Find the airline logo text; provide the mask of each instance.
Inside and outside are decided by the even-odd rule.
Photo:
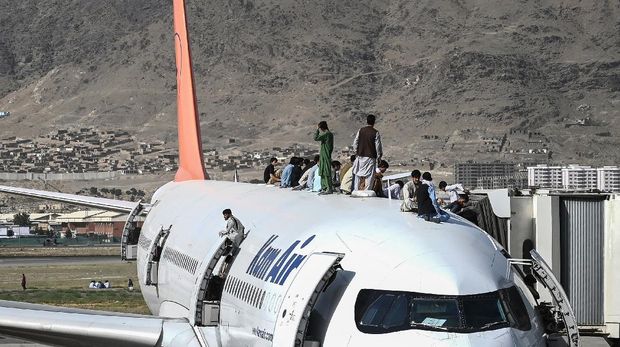
[[[310,243],[315,237],[314,234],[302,243],[299,239],[294,242],[283,252],[281,248],[276,248],[271,246],[278,237],[277,235],[272,235],[261,248],[251,262],[246,273],[261,280],[282,285],[294,269],[298,268],[306,257],[306,255],[301,255],[293,252],[297,246],[301,243],[300,249],[302,249]]]

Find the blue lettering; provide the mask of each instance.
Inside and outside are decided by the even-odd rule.
[[[306,257],[305,255],[296,255],[296,256],[294,260],[291,265],[288,268],[287,267],[283,277],[281,273],[280,277],[281,276],[282,276],[281,280],[278,281],[278,284],[281,285],[284,283],[292,271],[293,270],[299,267],[303,261]]]
[[[293,253],[291,257],[288,259],[287,263],[283,266],[279,272],[277,277],[275,278],[275,282],[278,283],[279,283],[281,278],[284,274],[286,271],[286,270],[291,264],[295,258],[296,258],[297,254]]]
[[[254,265],[250,274],[253,276],[257,277],[260,272],[266,261],[267,256],[272,250],[271,246],[268,249],[263,252],[258,260]]]
[[[279,235],[272,235],[263,245],[254,257],[248,267],[246,273],[264,281],[283,285],[293,270],[299,268],[305,259],[307,255],[301,255],[293,252],[296,247],[300,246],[300,250],[304,248],[314,240],[315,234],[309,237],[302,244],[300,240],[294,241],[283,253],[281,248],[272,247],[271,245],[276,241]]]
[[[270,266],[271,266],[281,251],[280,249],[270,249],[270,252],[267,253],[265,262],[261,266],[256,277],[262,279],[265,275]]]
[[[259,251],[255,256],[251,262],[247,270],[246,269],[246,273],[250,274],[258,261],[260,259],[262,254],[266,248],[270,246],[277,238],[279,236],[275,235],[272,235],[265,243],[261,248]]]
[[[283,267],[284,264],[293,250],[300,242],[301,241],[295,241],[280,257],[275,264],[271,269],[268,275],[265,279],[265,281],[269,281],[272,283],[274,283],[276,279],[278,274]]]

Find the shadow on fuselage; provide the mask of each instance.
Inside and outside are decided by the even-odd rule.
[[[340,270],[335,273],[333,279],[319,295],[319,297],[310,314],[305,340],[317,341],[323,344],[327,329],[346,289],[355,276],[355,272]]]

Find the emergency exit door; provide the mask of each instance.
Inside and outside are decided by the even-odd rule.
[[[312,253],[308,258],[302,267],[295,276],[283,300],[278,313],[273,339],[273,346],[302,346],[304,342],[305,334],[310,313],[320,293],[339,267],[339,263],[343,256],[342,254],[330,253]]]

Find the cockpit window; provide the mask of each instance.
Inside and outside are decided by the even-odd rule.
[[[359,330],[366,333],[385,333],[403,330],[414,329],[435,330],[467,333],[511,327],[521,330],[528,330],[532,327],[525,306],[515,286],[497,291],[475,295],[455,296],[445,296],[397,291],[387,291],[364,289],[359,292],[355,307],[355,319]]]
[[[461,325],[457,300],[453,299],[427,298],[413,298],[411,305],[411,324],[415,326],[424,326],[448,328],[449,327],[458,327]]]

